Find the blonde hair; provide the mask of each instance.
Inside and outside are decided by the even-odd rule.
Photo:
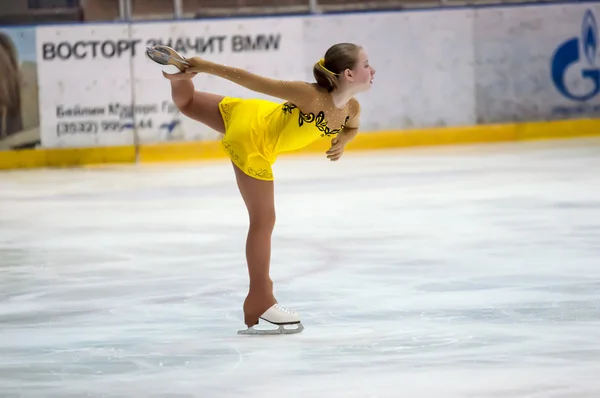
[[[318,85],[324,88],[329,92],[335,91],[339,84],[339,78],[346,69],[352,69],[355,67],[361,47],[352,43],[338,43],[329,48],[322,59],[313,66],[313,74]]]

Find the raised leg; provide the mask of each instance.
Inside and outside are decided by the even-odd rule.
[[[197,73],[185,71],[190,65],[185,58],[180,55],[173,49],[167,46],[158,45],[148,49],[145,54],[163,70],[163,76],[170,81],[172,99],[179,110],[185,115],[208,126],[216,131],[225,134],[225,126],[219,108],[219,103],[223,100],[224,96],[198,91],[196,91],[192,80]]]
[[[174,103],[183,114],[210,127],[221,134],[225,134],[225,126],[219,108],[219,104],[224,97],[223,96],[195,90],[194,85],[191,79],[195,74],[191,73],[183,73],[174,75],[163,74],[171,81],[171,92]]]

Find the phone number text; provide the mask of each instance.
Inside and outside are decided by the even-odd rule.
[[[134,122],[112,121],[93,121],[71,122],[64,122],[56,124],[56,132],[58,136],[76,134],[88,134],[111,133],[116,133],[138,129],[151,129],[153,126],[152,119]]]

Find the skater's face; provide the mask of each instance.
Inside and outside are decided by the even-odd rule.
[[[375,73],[375,69],[370,65],[367,54],[362,47],[358,52],[356,64],[352,70],[347,71],[346,77],[352,85],[356,87],[358,91],[365,91],[370,89],[373,82],[374,77]]]

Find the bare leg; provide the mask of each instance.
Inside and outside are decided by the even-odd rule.
[[[238,167],[234,165],[237,184],[249,214],[249,228],[246,245],[246,257],[250,282],[248,295],[243,305],[245,324],[249,327],[255,325],[261,315],[277,302],[273,294],[273,284],[270,276],[271,238],[275,223],[274,190],[274,182],[255,179],[243,173]],[[219,108],[219,104],[223,97],[213,94],[196,91],[191,80],[192,74],[183,74],[166,76],[171,81],[172,97],[175,104],[183,114],[208,126],[221,133],[225,134],[225,128]]]
[[[194,85],[190,76],[183,77],[177,80],[171,76],[171,92],[174,103],[183,114],[210,127],[221,134],[225,134],[225,126],[219,108],[219,104],[224,97],[219,95],[194,90]],[[184,75],[192,75],[190,74],[181,74]]]
[[[238,187],[248,210],[249,218],[249,229],[246,244],[246,255],[250,282],[248,295],[243,305],[245,324],[249,327],[256,324],[260,315],[277,302],[273,294],[273,285],[270,274],[271,240],[276,218],[274,202],[274,185],[272,181],[264,181],[253,178],[243,173],[238,167],[234,166]]]

